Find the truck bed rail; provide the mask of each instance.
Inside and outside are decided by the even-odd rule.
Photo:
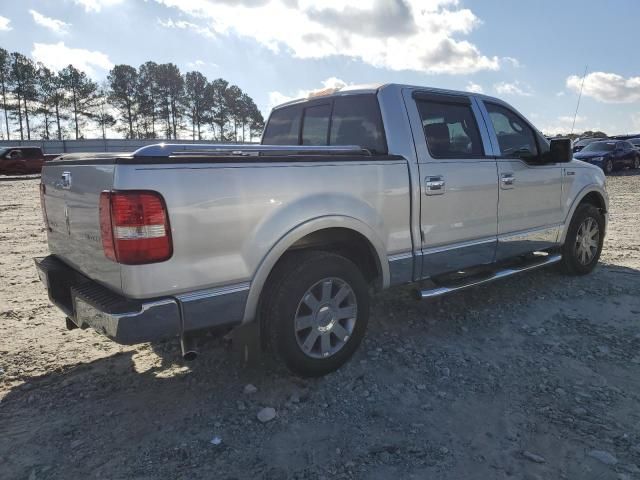
[[[358,155],[371,156],[371,151],[355,145],[343,146],[311,146],[289,145],[262,145],[256,144],[252,145],[240,144],[166,144],[162,143],[143,147],[132,153],[133,157],[150,157],[209,156],[268,156],[272,155],[283,156],[310,155]]]

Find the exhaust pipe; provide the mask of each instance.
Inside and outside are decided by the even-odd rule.
[[[180,339],[181,350],[183,359],[188,362],[193,361],[197,358],[198,354],[195,344],[194,338],[183,334]]]

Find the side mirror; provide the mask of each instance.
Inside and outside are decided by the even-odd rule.
[[[552,139],[550,142],[550,152],[549,159],[550,163],[566,163],[571,162],[573,158],[572,143],[570,139]]]

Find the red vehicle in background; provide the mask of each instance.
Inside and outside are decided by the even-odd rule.
[[[40,147],[0,147],[0,174],[10,175],[13,174],[23,174],[40,173],[43,165],[45,161],[50,160],[59,155],[44,155]]]

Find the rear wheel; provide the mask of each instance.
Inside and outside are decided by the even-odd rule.
[[[634,160],[633,163],[633,169],[640,169],[640,156],[637,155]]]
[[[291,254],[277,266],[264,293],[262,314],[265,328],[273,350],[293,372],[305,376],[320,376],[332,372],[348,361],[359,345],[365,333],[369,314],[369,296],[367,283],[357,266],[345,257],[327,252],[312,251]]]
[[[583,275],[591,272],[597,264],[601,254],[604,239],[605,227],[603,215],[598,208],[590,204],[584,204],[579,206],[574,215],[570,224],[562,251],[563,258],[561,264],[565,272],[574,275]]]

